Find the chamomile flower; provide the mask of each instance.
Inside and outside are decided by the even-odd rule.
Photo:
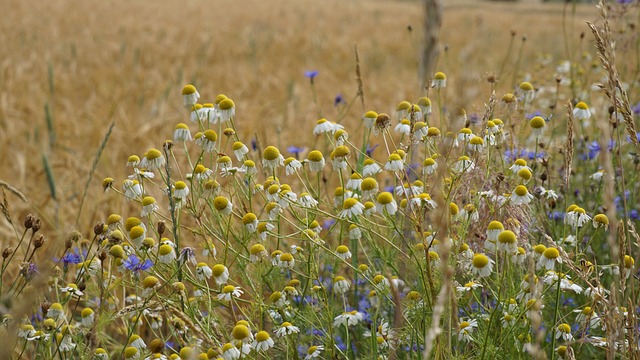
[[[242,221],[242,222],[246,229],[249,233],[254,233],[257,229],[257,227],[259,223],[256,215],[252,213],[248,213],[243,216]]]
[[[145,349],[147,346],[143,339],[138,335],[136,334],[132,334],[134,335],[131,335],[128,342],[128,346],[130,346],[136,348],[136,349],[141,350]]]
[[[510,197],[510,200],[513,205],[526,205],[533,199],[533,195],[529,193],[527,188],[523,185],[518,185],[513,191]]]
[[[289,304],[285,294],[281,292],[277,291],[271,294],[269,299],[272,304],[278,308],[282,308],[287,305]]]
[[[407,119],[403,119],[395,126],[394,131],[399,134],[404,135],[409,135],[411,131],[411,124],[409,120]]]
[[[498,239],[498,249],[506,252],[510,254],[517,252],[517,238],[514,232],[508,230],[504,230],[499,234]]]
[[[183,142],[190,141],[193,139],[192,138],[191,134],[187,125],[183,123],[179,123],[175,128],[174,133],[174,142]]]
[[[212,276],[212,270],[206,263],[202,262],[201,262],[197,264],[196,269],[196,278],[201,281],[208,279]]]
[[[508,313],[509,312],[504,312],[504,314],[501,320],[503,328],[506,328],[514,326],[516,324],[517,320],[516,316]]]
[[[396,114],[398,119],[402,119],[407,118],[412,105],[410,102],[406,101],[402,101],[397,105],[396,110]]]
[[[347,182],[345,187],[349,190],[354,191],[360,190],[363,180],[362,176],[358,173],[357,172],[353,172],[350,176],[349,180]]]
[[[217,107],[219,118],[219,120],[221,123],[229,120],[235,117],[235,105],[232,99],[227,98],[217,103]]]
[[[472,334],[475,330],[477,327],[477,320],[473,319],[468,319],[470,320],[460,322],[458,326],[459,327],[458,334],[458,341],[463,341],[468,342],[473,340],[472,335]]]
[[[259,222],[257,229],[257,230],[260,240],[265,241],[267,237],[269,231],[273,230],[276,226],[272,224],[267,222]]]
[[[345,312],[335,318],[333,322],[333,326],[336,327],[346,326],[347,327],[354,326],[363,321],[364,317],[362,313],[355,310],[349,312]]]
[[[216,132],[210,129],[209,129],[201,133],[196,135],[196,143],[201,147],[203,151],[208,152],[212,152],[216,151],[216,147],[217,141],[218,136]]]
[[[338,171],[339,170],[346,170],[348,164],[346,160],[349,156],[350,152],[349,148],[343,145],[337,147],[331,152],[330,156],[334,170]]]
[[[501,232],[504,231],[504,227],[502,223],[499,221],[491,221],[488,226],[487,228],[486,235],[486,240],[494,242],[494,244],[496,243]]]
[[[555,263],[562,263],[562,258],[560,254],[559,250],[553,247],[547,247],[544,251],[538,260],[536,266],[537,271],[538,269],[555,270]]]
[[[349,281],[342,276],[336,276],[333,280],[333,292],[336,294],[345,294],[349,289],[351,285]]]
[[[494,261],[485,255],[480,253],[475,253],[471,261],[472,267],[472,273],[480,277],[487,277],[491,275],[493,268]]]
[[[229,278],[229,271],[226,266],[225,266],[221,264],[217,264],[210,270],[212,270],[212,274],[217,285],[221,285],[226,284]]]
[[[544,128],[546,124],[545,119],[539,116],[535,116],[530,120],[529,124],[532,131],[532,134],[537,137],[541,135]]]
[[[255,339],[253,342],[251,346],[257,351],[266,351],[273,347],[274,345],[274,341],[270,336],[268,332],[264,331],[260,331],[255,335]]]
[[[388,161],[385,165],[384,168],[385,170],[394,171],[399,171],[403,170],[404,166],[404,164],[400,155],[396,153],[394,153],[389,156]]]
[[[267,146],[263,152],[263,166],[268,170],[273,170],[279,167],[284,165],[284,157],[280,153],[280,152],[276,147],[272,146]]]
[[[371,111],[367,111],[363,116],[363,121],[366,129],[372,129],[378,116],[377,112]]]
[[[446,82],[446,75],[442,72],[438,72],[436,73],[435,73],[433,78],[432,81],[432,88],[438,89],[445,88],[447,83]]]
[[[534,100],[535,96],[535,91],[531,83],[526,81],[519,84],[518,94],[521,99],[522,100],[528,102]]]
[[[423,166],[423,175],[434,174],[438,167],[438,165],[435,159],[431,157],[424,159]]]
[[[340,146],[344,145],[347,141],[349,137],[348,133],[344,130],[343,129],[339,129],[333,134],[336,146]]]
[[[623,261],[624,268],[623,269],[623,278],[628,279],[631,274],[632,273],[635,266],[635,262],[634,258],[629,255],[625,255]]]
[[[322,118],[317,121],[313,131],[314,135],[319,135],[325,133],[334,131],[333,130],[333,126],[331,122],[324,118]]]
[[[285,171],[286,175],[289,175],[293,174],[302,167],[302,163],[298,160],[292,157],[288,157],[290,158],[285,159],[284,166],[285,164]]]
[[[432,113],[432,109],[431,100],[427,97],[422,97],[418,99],[417,105],[421,108],[421,112],[425,115],[427,116],[431,114]]]
[[[214,199],[213,204],[214,204],[214,208],[220,212],[225,215],[230,215],[232,211],[233,206],[231,202],[226,197],[222,196],[219,196]]]
[[[241,320],[236,325],[233,329],[231,335],[235,340],[246,344],[252,342],[254,338],[246,322]]]
[[[92,326],[94,321],[95,315],[94,311],[90,308],[84,308],[81,313],[81,322],[83,326],[88,328]]]
[[[189,189],[187,185],[184,181],[177,181],[174,185],[174,192],[173,194],[174,198],[181,199],[179,200],[185,201],[187,197],[189,194]]]
[[[200,98],[200,95],[194,85],[188,84],[183,87],[182,92],[183,99],[185,107],[190,107],[196,104],[198,99]]]
[[[601,319],[593,309],[586,305],[583,309],[577,309],[572,311],[578,314],[576,317],[576,322],[583,326],[587,325],[592,328],[598,328],[601,323]]]
[[[571,327],[569,324],[563,323],[556,328],[555,334],[555,338],[558,339],[562,338],[565,341],[572,341],[573,337],[571,333]]]
[[[428,127],[426,123],[421,121],[419,121],[414,124],[414,135],[415,139],[419,142],[423,141],[423,139],[427,137],[428,133]]]
[[[322,352],[324,349],[324,347],[320,345],[321,346],[310,346],[307,351],[307,356],[305,356],[304,360],[312,360],[320,357]]]
[[[348,247],[344,245],[341,245],[337,247],[336,252],[337,256],[343,260],[345,260],[345,261],[351,258],[352,256],[351,252],[350,252]]]
[[[458,293],[459,296],[467,292],[472,291],[478,288],[481,288],[482,286],[481,284],[471,281],[469,282],[468,282],[462,286],[457,286],[456,289]]]
[[[362,171],[363,176],[368,177],[373,176],[377,174],[382,171],[382,169],[379,164],[377,164],[373,159],[369,158],[366,158],[364,162],[363,173]]]
[[[469,141],[468,146],[469,150],[473,151],[478,152],[482,151],[484,147],[484,142],[483,138],[478,136],[473,136]]]
[[[233,152],[239,162],[243,160],[245,156],[249,151],[248,147],[243,143],[239,141],[237,141],[233,143],[232,148]]]
[[[318,201],[313,198],[309,193],[305,192],[303,192],[298,199],[298,204],[303,207],[310,208],[314,208],[318,205]]]
[[[576,119],[583,120],[588,120],[591,116],[591,112],[588,105],[584,102],[578,102],[575,106],[573,110],[573,115],[574,115]]]
[[[455,172],[460,173],[467,172],[472,170],[475,168],[475,164],[473,162],[469,157],[465,156],[461,156],[455,164],[454,163],[453,169]]]
[[[249,160],[245,160],[241,168],[240,167],[240,171],[245,173],[247,177],[248,176],[251,176],[257,174],[257,171],[256,166],[254,161],[247,159]]]
[[[527,164],[525,160],[523,159],[516,159],[513,165],[508,168],[515,174],[517,174],[521,169],[525,168],[531,171],[531,168],[527,166]]]
[[[309,167],[309,170],[313,172],[321,172],[325,165],[325,160],[321,152],[317,150],[312,150],[307,156],[308,163]]]
[[[384,213],[385,210],[388,215],[393,216],[397,211],[397,204],[391,193],[387,192],[382,192],[384,193],[379,194],[377,198],[376,210],[380,213]]]
[[[227,343],[222,346],[221,352],[222,350],[222,356],[224,360],[235,360],[240,358],[241,354],[240,350],[234,345],[231,343]]]
[[[569,225],[570,225],[574,228],[580,228],[584,226],[587,222],[591,220],[591,218],[586,212],[583,208],[577,206],[573,207],[570,206],[567,212],[565,219]]]
[[[277,335],[276,336],[281,338],[292,334],[296,334],[300,332],[300,329],[297,327],[288,322],[284,322],[273,332]]]
[[[339,217],[343,219],[351,219],[363,214],[364,209],[364,205],[356,199],[352,198],[346,198],[343,203],[342,209],[339,214]]]
[[[466,143],[470,141],[471,139],[475,137],[475,135],[473,134],[471,129],[467,128],[462,128],[459,133],[457,137],[457,140],[461,142]]]
[[[598,214],[593,217],[593,221],[592,221],[594,229],[595,228],[599,228],[601,227],[607,229],[609,224],[609,220],[607,216],[604,214]]]
[[[172,262],[176,259],[177,256],[174,249],[171,245],[166,244],[162,245],[158,248],[158,259],[161,263],[168,264]]]
[[[18,337],[22,338],[26,340],[31,337],[33,337],[36,332],[34,327],[30,324],[22,324],[19,329],[18,332]]]
[[[290,253],[284,253],[280,255],[278,265],[279,267],[287,269],[292,269],[295,265],[295,259],[294,259],[292,254]]]

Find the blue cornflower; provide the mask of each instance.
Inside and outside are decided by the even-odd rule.
[[[379,144],[372,145],[374,146],[367,145],[366,154],[369,157],[371,157],[372,153],[379,145]]]
[[[640,115],[640,102],[636,104],[636,105],[632,107],[632,112],[636,115]]]
[[[305,77],[309,78],[311,83],[313,84],[314,80],[314,79],[318,74],[319,72],[316,70],[309,70],[304,72],[305,76]]]
[[[307,149],[305,147],[301,147],[293,146],[294,145],[290,146],[287,149],[288,152],[294,154],[296,159],[300,159],[299,158],[300,153]]]
[[[61,262],[66,266],[70,264],[78,264],[82,262],[83,262],[83,255],[78,248],[74,248],[72,252],[67,252],[62,258],[58,259],[54,258],[55,263],[56,262]]]
[[[342,95],[342,94],[339,93],[335,96],[334,101],[334,107],[336,107],[341,104],[346,104],[346,102]]]
[[[525,118],[528,120],[530,120],[534,117],[536,116],[540,116],[544,118],[544,117],[540,111],[536,111],[532,113],[525,114]]]
[[[148,269],[154,265],[152,261],[148,259],[143,263],[142,264],[140,260],[135,254],[131,254],[128,258],[123,264],[125,268],[131,271],[143,271]]]
[[[469,120],[471,125],[479,125],[482,119],[481,118],[477,113],[473,113],[469,115],[468,120]]]

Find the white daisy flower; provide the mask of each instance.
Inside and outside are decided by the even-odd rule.
[[[411,129],[411,124],[409,120],[407,119],[403,119],[395,126],[394,131],[402,135],[410,135]]]
[[[249,149],[248,148],[244,143],[238,141],[233,143],[232,148],[233,151],[238,161],[243,161],[245,155],[249,153]]]
[[[376,210],[382,214],[384,210],[392,217],[397,211],[397,204],[391,193],[387,192],[384,192],[379,195],[377,199]]]
[[[336,276],[333,280],[333,292],[336,294],[345,294],[349,289],[351,285],[349,281],[342,276]]]
[[[404,166],[404,164],[400,155],[395,153],[389,156],[388,161],[385,165],[384,168],[385,170],[394,171],[399,171],[403,170]]]
[[[334,128],[333,124],[326,119],[322,118],[317,121],[316,126],[315,126],[313,131],[314,135],[318,135],[329,132],[333,132]]]
[[[292,334],[296,334],[300,332],[300,329],[297,327],[288,322],[283,322],[280,327],[275,330],[274,331],[277,337],[284,337]]]
[[[174,142],[178,143],[179,142],[183,142],[189,141],[193,140],[191,134],[187,125],[183,123],[179,123],[176,127],[174,131]]]
[[[336,327],[344,326],[348,327],[350,326],[354,326],[363,321],[364,318],[362,313],[355,310],[354,311],[348,312],[343,313],[335,318],[333,322],[333,326]]]
[[[353,198],[346,198],[343,203],[342,209],[339,214],[339,217],[343,219],[351,219],[363,214],[364,209],[364,205],[355,199]]]
[[[290,175],[295,173],[302,167],[302,163],[298,160],[292,157],[290,157],[285,160],[284,165],[285,163],[285,173],[286,175]]]
[[[494,263],[494,261],[485,255],[480,253],[478,253],[473,256],[471,263],[472,263],[472,273],[480,277],[487,277],[491,275]]]
[[[472,335],[471,335],[477,327],[477,320],[473,319],[469,319],[468,321],[463,321],[459,323],[458,340],[459,341],[463,341],[468,342],[473,340]]]
[[[307,351],[307,356],[303,359],[306,360],[312,360],[320,357],[321,353],[324,349],[324,347],[322,346],[311,346]]]
[[[373,176],[377,174],[382,171],[382,168],[372,159],[368,158],[364,161],[363,174],[361,174],[365,177],[368,177]]]

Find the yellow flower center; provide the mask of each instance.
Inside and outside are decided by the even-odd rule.
[[[516,242],[516,237],[515,233],[509,230],[505,230],[500,233],[498,237],[498,241],[502,243],[505,243],[512,244]]]
[[[555,259],[559,257],[559,251],[555,248],[550,247],[545,250],[544,249],[543,256],[546,257],[548,259]]]
[[[472,259],[472,263],[475,268],[483,268],[489,264],[489,259],[486,255],[482,254],[475,254]]]

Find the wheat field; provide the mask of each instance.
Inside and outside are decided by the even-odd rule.
[[[259,1],[219,2],[191,1],[184,3],[131,1],[91,2],[65,0],[42,3],[7,1],[5,8],[9,18],[0,24],[0,59],[0,138],[7,154],[0,159],[1,179],[25,194],[29,204],[7,194],[12,210],[41,213],[52,227],[64,232],[71,231],[91,165],[111,121],[116,124],[90,184],[93,201],[82,210],[81,225],[89,227],[112,210],[108,198],[95,199],[102,177],[124,178],[124,163],[129,155],[142,152],[154,144],[156,138],[170,138],[174,125],[187,119],[178,97],[183,83],[195,83],[207,100],[221,93],[233,98],[242,110],[238,116],[243,138],[257,137],[283,147],[299,144],[298,124],[312,124],[318,118],[305,70],[319,70],[316,84],[319,103],[327,110],[339,93],[349,102],[356,93],[354,45],[360,54],[366,109],[354,103],[344,121],[358,121],[364,110],[391,111],[388,104],[420,97],[417,74],[421,13],[418,1]],[[531,68],[537,56],[548,55],[554,62],[567,57],[561,41],[554,40],[562,23],[562,4],[514,3],[472,1],[445,1],[441,40],[443,49],[437,69],[452,73],[454,86],[449,92],[469,113],[480,110],[482,105],[474,96],[487,89],[486,76],[497,73],[503,61],[512,72],[525,35],[527,39],[522,50],[521,68]],[[592,7],[578,6],[574,22],[567,25],[568,36],[576,37],[587,28],[582,20],[594,20],[596,13]],[[506,91],[524,74],[504,73],[498,86]],[[516,33],[511,54],[504,45],[512,39],[511,31]],[[334,122],[338,112],[321,114]],[[44,158],[49,163],[51,178],[47,176]]]

